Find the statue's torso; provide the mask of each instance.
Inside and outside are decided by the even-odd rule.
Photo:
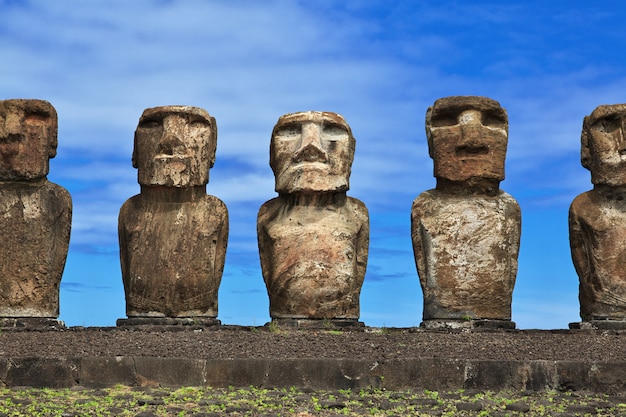
[[[122,258],[123,277],[126,293],[128,317],[146,315],[183,316],[194,315],[217,316],[217,292],[221,279],[223,260],[218,259],[218,254],[224,252],[227,244],[223,229],[228,227],[226,209],[221,201],[210,195],[199,201],[179,203],[161,203],[153,201],[144,201],[139,194],[127,201],[120,212],[120,247]]]
[[[511,298],[516,276],[520,234],[520,214],[519,207],[513,198],[505,193],[495,196],[450,196],[431,190],[420,195],[413,203],[412,216],[412,232],[417,266],[425,299],[424,318],[461,318],[467,316],[474,318],[510,319]]]
[[[280,205],[275,199],[261,209],[260,222],[260,249],[267,260],[264,270],[264,276],[270,297],[272,317],[343,318],[358,318],[359,295],[365,272],[358,267],[365,250],[360,239],[364,224],[362,203],[348,199],[344,206],[313,207]]]
[[[58,317],[58,308],[59,287],[66,259],[71,225],[71,199],[67,190],[53,183],[46,181],[40,186],[22,185],[18,183],[0,184],[0,255],[3,259],[0,263],[0,317]]]
[[[572,204],[570,211],[570,238],[573,260],[580,278],[580,290],[581,312],[584,317],[607,318],[626,318],[626,201],[622,200],[603,198],[592,190],[577,197]],[[574,250],[577,246],[581,250]]]

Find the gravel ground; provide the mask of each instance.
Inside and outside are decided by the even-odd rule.
[[[64,330],[44,331],[3,331],[0,335],[0,357],[55,357],[122,356],[180,357],[201,359],[216,358],[336,358],[380,359],[420,357],[501,360],[586,360],[591,361],[626,360],[626,331],[563,330],[553,331],[528,330],[500,331],[426,331],[418,329],[368,329],[362,332],[308,331],[269,331],[267,327],[237,327],[222,326],[221,328],[189,329],[181,331],[165,331],[157,329],[93,328],[72,327]]]

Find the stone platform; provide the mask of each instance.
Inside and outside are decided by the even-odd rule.
[[[133,326],[129,329],[111,328],[72,328],[48,331],[21,329],[3,331],[0,335],[0,385],[7,387],[22,386],[60,388],[82,387],[97,388],[118,385],[155,387],[162,386],[259,387],[263,388],[358,389],[362,388],[452,390],[462,389],[540,391],[546,390],[626,393],[626,332],[586,330],[535,331],[471,330],[450,331],[413,329],[365,329],[355,332],[342,332],[335,330],[270,330],[265,327],[214,326],[203,329],[181,326],[173,332],[156,327],[150,331]],[[72,341],[61,347],[67,338]]]

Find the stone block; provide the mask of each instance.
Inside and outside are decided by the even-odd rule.
[[[135,364],[137,379],[138,384],[142,386],[202,386],[206,385],[206,361],[201,359],[175,358],[141,357],[133,357]]]
[[[626,363],[623,361],[608,361],[606,362],[596,362],[591,365],[589,376],[589,387],[592,391],[613,394],[622,393],[626,391]]]
[[[313,359],[296,359],[274,360],[269,363],[267,379],[265,383],[265,387],[288,387],[293,386],[317,389],[353,389],[373,387],[380,387],[382,380],[378,373],[374,371],[379,363],[375,361],[369,361],[329,358],[317,358]]]
[[[267,377],[270,359],[208,359],[206,362],[206,385],[212,387],[216,387],[238,386],[242,387],[247,386],[263,386]]]
[[[465,369],[463,360],[452,359],[432,358],[405,358],[384,361],[380,366],[380,371],[384,377],[383,382],[384,389],[399,389],[414,388],[438,390],[443,389],[456,389],[463,386]]]
[[[555,385],[556,373],[557,371],[553,361],[506,361],[484,360],[466,361],[464,388],[473,389],[490,390],[502,390],[506,389],[521,390],[537,390],[550,389]]]
[[[556,388],[563,391],[572,391],[585,390],[589,388],[589,378],[591,367],[591,362],[573,361],[556,361],[557,380],[557,384]]]
[[[68,388],[78,384],[80,358],[14,358],[8,360],[8,367],[5,382],[6,386],[28,386],[36,388]]]
[[[134,361],[131,357],[119,356],[114,357],[90,357],[81,359],[80,364],[79,381],[82,386],[90,388],[100,388],[113,386],[119,384],[133,386],[138,384],[138,379],[135,370],[135,365]]]

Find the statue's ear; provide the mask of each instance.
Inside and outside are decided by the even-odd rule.
[[[433,157],[433,148],[431,133],[430,123],[433,107],[431,106],[427,108],[425,119],[425,126],[427,142],[429,155],[432,159]]]
[[[210,143],[210,165],[211,169],[214,165],[216,158],[216,151],[218,135],[218,130],[215,117],[211,116],[210,118],[211,128],[211,133],[212,139]]]
[[[136,142],[137,140],[136,135],[137,137],[136,132],[134,138],[134,143],[131,161],[132,161],[132,165],[134,168],[138,168],[137,157],[137,149]]]
[[[589,116],[585,116],[582,129],[581,136],[581,163],[583,167],[589,170],[591,169],[591,150],[589,146],[589,137],[590,121]]]

